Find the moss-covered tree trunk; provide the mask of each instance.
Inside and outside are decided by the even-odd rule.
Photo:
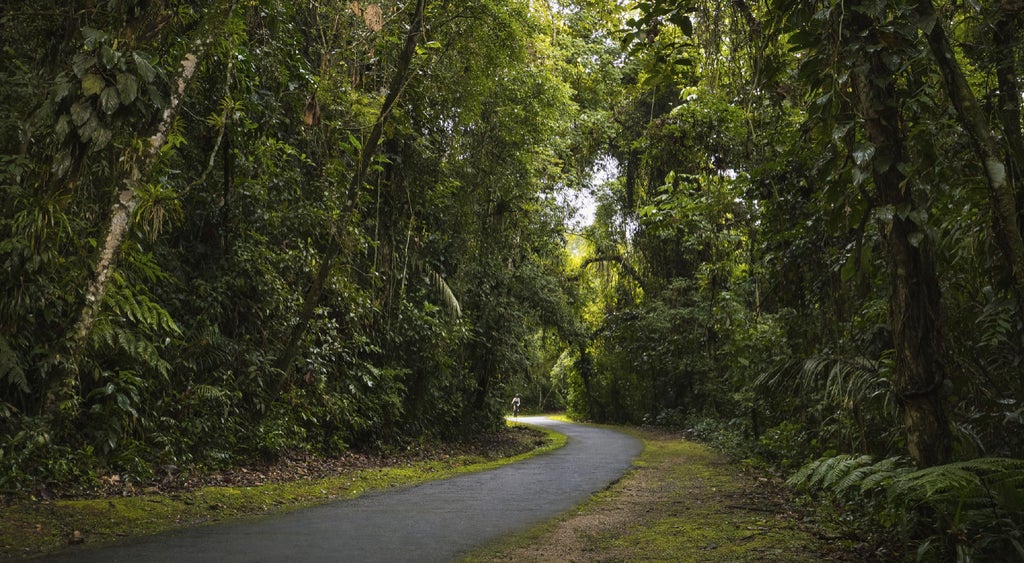
[[[892,213],[892,221],[882,223],[890,281],[890,324],[895,355],[895,368],[892,381],[893,389],[900,403],[907,450],[919,467],[931,466],[948,462],[951,452],[951,436],[948,419],[940,397],[941,385],[945,377],[943,361],[943,328],[938,277],[930,243],[908,214]],[[867,139],[875,147],[874,160],[870,165],[878,204],[896,209],[914,209],[913,192],[899,166],[905,161],[903,132],[895,93],[895,78],[883,59],[884,50],[866,48],[861,51],[867,60],[853,74],[853,85]],[[876,29],[869,18],[854,9],[850,23],[852,36],[866,38],[866,45],[873,45]]]
[[[1018,222],[1017,198],[1011,178],[1011,170],[988,121],[957,60],[947,35],[931,0],[921,0],[916,6],[930,49],[943,76],[946,92],[955,108],[961,125],[968,135],[984,171],[987,180],[995,239],[1010,268],[1019,303],[1024,303],[1024,242]]]

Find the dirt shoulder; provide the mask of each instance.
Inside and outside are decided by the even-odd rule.
[[[764,562],[870,561],[856,545],[827,538],[809,511],[799,508],[779,482],[750,472],[701,445],[684,440],[680,434],[654,430],[632,430],[646,445],[636,469],[603,493],[554,522],[472,554],[468,561],[595,561]]]

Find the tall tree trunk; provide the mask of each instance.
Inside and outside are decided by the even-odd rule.
[[[130,227],[136,203],[137,188],[149,178],[167,141],[168,134],[173,124],[186,89],[197,71],[200,60],[219,29],[220,20],[234,11],[235,4],[233,0],[221,11],[212,11],[200,36],[180,61],[178,72],[173,81],[168,103],[151,135],[143,143],[144,148],[133,163],[112,207],[104,241],[96,263],[94,275],[87,288],[83,306],[75,325],[69,351],[74,356],[80,354],[93,328],[109,283],[110,275],[116,264],[120,248]],[[53,414],[62,402],[75,401],[79,382],[76,361],[72,359],[55,393],[49,394],[45,402],[44,411]]]
[[[940,395],[941,384],[944,378],[943,351],[943,322],[941,317],[940,292],[935,263],[929,241],[914,242],[912,235],[920,229],[908,218],[894,212],[892,223],[883,226],[891,289],[890,304],[891,326],[895,356],[895,368],[892,384],[900,403],[908,452],[918,465],[923,467],[946,463],[951,456],[951,434],[947,417]],[[854,72],[853,83],[868,140],[875,145],[875,161],[889,163],[883,169],[871,162],[878,203],[896,208],[908,206],[913,209],[912,190],[904,189],[905,177],[898,167],[904,160],[904,143],[894,91],[895,79],[882,59],[882,50],[869,51],[864,69]],[[868,18],[855,10],[850,20],[851,35],[874,40],[874,27]]]
[[[286,373],[298,353],[298,348],[321,297],[328,278],[335,263],[345,246],[349,221],[357,206],[359,193],[363,186],[368,169],[377,152],[386,122],[401,93],[411,77],[412,71],[411,65],[424,23],[427,0],[417,0],[402,50],[386,96],[368,138],[363,143],[360,157],[347,190],[341,214],[334,226],[327,248],[321,258],[319,268],[305,296],[294,324],[281,354],[275,362],[275,368]]]
[[[1019,27],[1021,23],[1021,14],[1024,10],[1024,0],[1002,0],[998,17],[993,26],[993,62],[995,67],[998,89],[998,116],[1002,127],[1006,158],[1009,165],[1010,181],[1017,198],[1017,215],[1019,226],[1024,217],[1024,156],[1024,133],[1021,122],[1021,93],[1018,83],[1016,49],[1019,38]]]
[[[956,58],[943,25],[931,0],[920,0],[916,5],[931,52],[944,78],[945,89],[953,104],[960,122],[970,138],[976,154],[981,161],[987,179],[993,226],[996,241],[1010,268],[1019,302],[1024,302],[1024,241],[1018,223],[1016,198],[1007,165],[995,136]]]
[[[161,150],[166,143],[168,132],[177,114],[177,109],[182,97],[198,66],[198,61],[209,41],[196,41],[193,49],[182,58],[179,73],[176,77],[170,99],[155,133],[149,137],[145,151],[140,155],[141,161],[134,166],[125,180],[125,187],[119,194],[111,210],[111,216],[104,244],[97,262],[95,275],[87,290],[84,306],[76,326],[75,334],[76,348],[80,348],[87,338],[93,326],[101,302],[106,290],[110,272],[116,260],[118,251],[128,230],[136,203],[135,197],[137,189],[157,161]]]

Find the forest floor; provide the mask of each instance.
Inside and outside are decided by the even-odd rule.
[[[880,561],[870,548],[828,533],[809,507],[801,505],[777,480],[749,471],[700,445],[682,439],[682,434],[648,429],[626,430],[644,441],[645,448],[636,468],[607,490],[553,522],[475,552],[469,560],[582,561]],[[169,475],[145,484],[131,484],[114,475],[105,477],[103,486],[87,492],[43,491],[35,501],[5,499],[0,507],[0,560],[11,560],[57,552],[71,544],[100,544],[180,527],[297,509],[378,489],[421,482],[487,468],[562,445],[564,437],[517,425],[500,434],[456,444],[435,445],[399,454],[384,455],[350,454],[329,460],[300,456],[274,463],[192,475]]]
[[[891,560],[884,548],[840,534],[819,517],[816,506],[803,502],[779,480],[730,460],[706,447],[683,438],[683,433],[654,429],[622,429],[644,441],[645,449],[633,470],[607,490],[557,520],[476,551],[466,560],[472,562],[522,561],[565,562],[628,561],[715,562],[836,562],[853,561],[876,562]]]

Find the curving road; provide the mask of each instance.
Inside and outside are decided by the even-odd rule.
[[[483,544],[557,516],[619,479],[630,467],[643,446],[637,440],[617,432],[555,421],[541,417],[521,417],[519,421],[550,428],[569,437],[566,445],[558,450],[496,469],[338,502],[253,521],[210,525],[151,536],[130,544],[66,552],[53,561],[166,562],[385,561],[450,561]]]

